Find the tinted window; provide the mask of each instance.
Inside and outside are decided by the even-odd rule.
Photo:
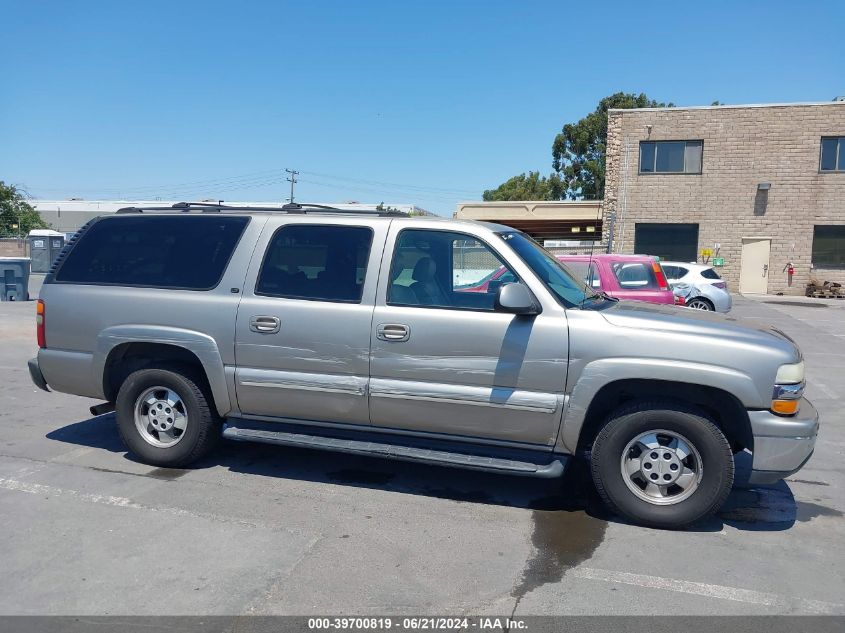
[[[821,139],[821,150],[820,169],[823,171],[845,171],[845,137],[830,137]]]
[[[640,173],[677,173],[700,174],[702,170],[703,141],[645,141],[640,143]]]
[[[615,262],[611,267],[621,288],[628,290],[642,290],[659,289],[653,268],[650,263],[634,262]]]
[[[493,311],[496,291],[505,283],[518,281],[516,276],[486,244],[475,238],[464,234],[442,231],[407,229],[401,232],[395,246],[387,299],[389,304],[416,306],[482,310]]]
[[[636,223],[635,228],[635,238],[634,251],[639,254],[657,256],[663,260],[672,261],[697,261],[698,230],[699,224],[678,224]]]
[[[655,158],[655,143],[641,143],[640,152],[640,171],[647,173],[654,172]]]
[[[361,301],[363,286],[372,239],[372,230],[366,227],[312,225],[296,224],[283,227],[277,230],[269,244],[256,287],[256,294],[287,298],[357,303]]]
[[[107,218],[94,223],[69,253],[56,274],[55,281],[88,284],[101,284],[202,290],[214,288],[219,282],[235,247],[248,221],[249,217],[191,216],[147,216],[133,215]]]
[[[814,266],[822,266],[845,267],[845,225],[832,225],[824,226],[818,225],[814,227],[814,232],[812,252],[812,262]]]
[[[657,146],[657,153],[655,167],[655,172],[680,172],[684,171],[684,161],[685,143],[673,142],[671,143],[662,143]]]
[[[701,276],[708,279],[721,279],[718,273],[712,268],[707,268],[701,272]]]

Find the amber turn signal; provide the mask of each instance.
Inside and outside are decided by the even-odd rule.
[[[782,415],[792,415],[798,412],[800,400],[772,400],[771,410],[775,413]]]

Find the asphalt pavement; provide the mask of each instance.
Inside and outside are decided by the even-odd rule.
[[[807,361],[808,395],[822,414],[821,434],[815,455],[802,471],[775,486],[736,488],[719,516],[678,532],[643,529],[606,514],[581,466],[572,469],[563,482],[550,482],[287,448],[228,443],[197,467],[183,470],[156,469],[137,462],[123,450],[111,414],[93,418],[87,410],[94,400],[36,390],[24,365],[35,353],[34,303],[0,303],[0,533],[0,614],[505,614],[845,614],[845,429],[840,407],[845,387],[845,303],[736,297],[732,316],[776,325],[800,343]]]

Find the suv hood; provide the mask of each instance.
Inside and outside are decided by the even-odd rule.
[[[760,325],[742,320],[732,316],[680,307],[651,304],[633,301],[621,301],[600,313],[613,326],[662,332],[675,335],[689,335],[693,337],[712,337],[724,341],[778,348],[791,359],[783,362],[797,362],[801,357],[800,351],[793,340],[779,330],[769,325]]]

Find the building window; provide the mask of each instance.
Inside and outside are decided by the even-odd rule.
[[[645,174],[656,173],[679,174],[700,174],[702,170],[702,163],[703,141],[659,141],[655,142],[645,141],[640,142],[640,173]]]
[[[845,137],[822,137],[821,143],[820,171],[845,171]]]
[[[637,223],[635,227],[635,237],[634,252],[638,254],[657,256],[663,260],[685,262],[697,262],[697,256],[699,224],[691,224]]]
[[[845,267],[845,225],[815,225],[814,230],[812,253],[812,262],[813,266],[832,267]]]

